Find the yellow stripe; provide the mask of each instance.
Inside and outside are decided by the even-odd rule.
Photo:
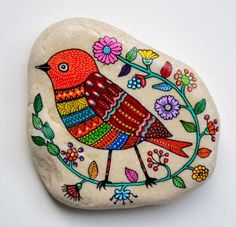
[[[61,103],[57,103],[57,108],[61,116],[62,115],[66,115],[72,113],[73,113],[82,109],[88,106],[88,104],[85,97],[79,99],[68,101],[66,101]]]

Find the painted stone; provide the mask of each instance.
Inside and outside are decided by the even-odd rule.
[[[66,20],[53,25],[48,28],[42,33],[33,46],[29,62],[29,94],[28,117],[28,135],[35,165],[46,188],[56,199],[69,206],[77,208],[94,209],[108,209],[168,203],[203,184],[212,174],[215,166],[219,124],[219,117],[214,103],[206,87],[196,72],[189,66],[165,54],[138,41],[127,34],[109,25],[94,20],[77,18]]]

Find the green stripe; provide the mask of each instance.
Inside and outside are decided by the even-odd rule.
[[[141,134],[142,136],[146,136],[144,135],[146,134],[148,129],[155,120],[155,119],[152,115],[152,118],[148,120],[148,124],[144,127],[143,132]]]
[[[94,130],[88,134],[78,139],[81,143],[83,143],[87,145],[91,145],[95,143],[99,140],[111,130],[111,126],[105,123],[104,123],[98,127]]]

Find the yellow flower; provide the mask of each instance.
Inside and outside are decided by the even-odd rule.
[[[153,59],[151,60],[158,58],[159,56],[159,55],[151,50],[147,50],[145,49],[141,50],[141,49],[138,51],[139,53],[142,57],[142,58],[147,59]]]
[[[197,181],[198,182],[204,181],[208,176],[209,171],[205,166],[199,165],[195,167],[192,172],[192,179]]]
[[[142,49],[144,50],[139,49],[141,50],[138,51],[141,56],[143,59],[143,63],[146,65],[151,65],[153,61],[153,59],[155,59],[159,57],[159,55],[153,51],[151,50]]]

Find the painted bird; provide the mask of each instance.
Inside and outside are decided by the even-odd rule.
[[[56,53],[45,64],[35,67],[46,72],[50,79],[54,90],[56,106],[61,119],[70,134],[80,142],[97,149],[108,150],[108,155],[105,178],[104,180],[98,183],[97,188],[105,188],[106,184],[112,183],[108,180],[111,164],[112,150],[124,150],[130,148],[134,148],[146,179],[145,183],[146,187],[151,186],[155,183],[156,178],[151,178],[148,174],[142,159],[137,145],[145,141],[159,146],[182,157],[189,157],[182,149],[192,145],[191,143],[174,140],[169,139],[172,135],[160,121],[139,102],[120,87],[99,72],[98,68],[92,56],[85,52],[79,49],[70,49]]]

